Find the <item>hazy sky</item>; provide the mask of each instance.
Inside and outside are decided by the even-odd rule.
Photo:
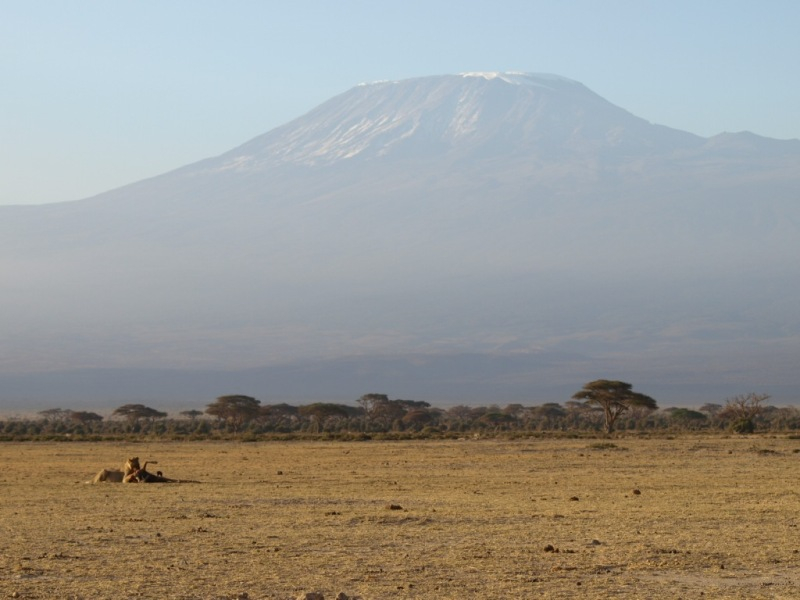
[[[0,0],[0,204],[57,202],[83,198],[223,152],[292,119],[360,82],[482,70],[556,73],[580,81],[606,99],[647,120],[704,135],[745,130],[775,138],[800,138],[800,3],[796,0],[541,0],[446,1],[200,0],[69,0]]]

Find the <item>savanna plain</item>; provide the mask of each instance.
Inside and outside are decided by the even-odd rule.
[[[25,442],[0,445],[0,598],[138,598],[290,600],[314,591],[331,600],[339,595],[366,600],[420,598],[800,598],[800,440],[784,436],[685,435],[672,438],[556,439],[485,439],[398,441],[134,442]],[[156,484],[87,483],[101,467],[118,467],[132,456],[155,462],[165,476],[200,482]]]

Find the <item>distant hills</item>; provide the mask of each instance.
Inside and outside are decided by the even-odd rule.
[[[773,394],[773,403],[798,402],[800,341],[800,140],[771,140],[744,131],[705,138],[645,121],[610,103],[575,81],[548,74],[472,73],[356,86],[300,117],[224,154],[84,200],[44,206],[0,206],[0,334],[0,407],[69,405],[69,409],[144,400],[158,406],[202,406],[224,393],[248,393],[268,403],[290,400],[350,400],[370,391],[440,404],[564,401],[585,382],[600,377],[626,380],[664,405],[721,401],[728,395],[755,390]]]

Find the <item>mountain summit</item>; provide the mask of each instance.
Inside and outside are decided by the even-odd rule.
[[[609,103],[577,82],[557,76],[513,73],[466,73],[461,75],[436,77],[361,85],[323,104],[305,116],[258,138],[225,155],[221,168],[256,169],[260,166],[281,163],[318,166],[348,160],[366,161],[431,158],[438,160],[461,160],[524,155],[528,158],[554,159],[553,151],[561,158],[565,156],[593,155],[599,151],[635,154],[678,147],[696,147],[702,143],[702,138],[650,124]]]
[[[606,101],[579,83],[550,74],[467,73],[356,86],[292,121],[219,156],[81,201],[31,207],[0,207],[0,246],[3,348],[0,357],[0,403],[20,403],[24,399],[103,399],[215,397],[234,388],[269,401],[301,397],[349,400],[371,390],[432,401],[561,401],[586,381],[605,376],[634,382],[661,402],[717,399],[751,389],[787,394],[800,383],[790,358],[800,351],[800,316],[793,298],[799,290],[800,141],[777,141],[742,132],[705,138],[645,121]]]

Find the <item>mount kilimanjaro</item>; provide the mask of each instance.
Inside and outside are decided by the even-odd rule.
[[[599,377],[629,380],[664,405],[718,402],[730,395],[758,389],[785,403],[799,400],[800,312],[800,142],[732,132],[706,138],[645,121],[601,98],[578,82],[552,75],[508,73],[470,73],[359,85],[294,120],[221,155],[84,200],[47,205],[0,207],[0,333],[0,408],[45,407],[60,404],[99,406],[137,400],[173,406],[202,405],[223,393],[248,393],[268,403],[300,399],[350,401],[369,391],[443,404],[564,401],[585,382]]]

